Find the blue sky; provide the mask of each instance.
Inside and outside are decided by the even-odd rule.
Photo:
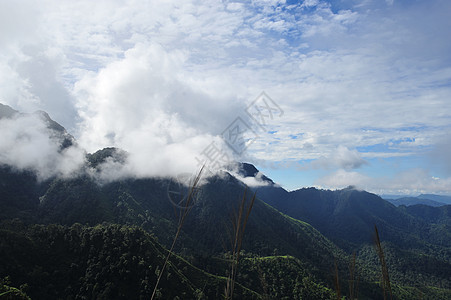
[[[427,1],[369,0],[322,1],[318,0],[292,1],[47,1],[1,1],[0,7],[0,102],[22,111],[45,110],[76,137],[81,147],[91,152],[106,146],[119,146],[131,154],[127,173],[136,176],[174,175],[197,169],[198,159],[212,143],[235,160],[251,162],[288,190],[309,186],[334,189],[352,185],[377,193],[404,194],[434,193],[451,194],[451,80],[451,2],[438,0]],[[254,130],[244,133],[244,137],[257,133],[243,153],[234,152],[223,139],[223,132],[238,116]],[[263,90],[283,113],[274,115],[262,129],[246,111]],[[2,149],[8,145],[4,136]]]

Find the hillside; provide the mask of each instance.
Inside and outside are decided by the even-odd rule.
[[[273,191],[268,186],[256,189],[262,199],[281,211],[292,217],[309,223],[337,245],[349,253],[356,251],[367,277],[371,277],[369,270],[375,270],[378,264],[373,247],[374,225],[377,225],[385,245],[389,268],[392,279],[402,285],[435,285],[449,289],[451,285],[451,244],[449,206],[434,207],[423,205],[404,206],[396,207],[378,196],[364,191],[359,191],[352,188],[334,191],[308,188],[286,193],[284,197],[273,197],[274,193],[281,195],[280,187],[275,186]]]

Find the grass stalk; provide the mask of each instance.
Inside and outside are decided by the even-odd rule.
[[[374,227],[375,231],[375,235],[374,239],[376,251],[380,261],[381,266],[382,282],[382,288],[383,292],[384,300],[386,300],[388,295],[392,300],[392,292],[391,287],[388,270],[385,258],[378,231],[376,224]]]
[[[155,298],[159,284],[165,269],[173,252],[174,247],[181,232],[181,230],[187,217],[193,206],[194,199],[196,198],[198,191],[198,187],[204,167],[204,165],[198,173],[194,180],[190,185],[188,192],[188,194],[183,207],[179,210],[175,210],[178,211],[178,224],[176,233],[161,270],[158,276],[151,298],[151,300]]]
[[[232,221],[233,229],[233,235],[231,239],[232,251],[232,256],[229,277],[228,275],[225,291],[225,299],[229,300],[233,299],[234,288],[235,284],[237,271],[245,229],[251,212],[256,198],[256,194],[255,192],[248,206],[246,206],[246,194],[247,188],[246,188],[243,195],[239,208],[238,213],[235,213]]]

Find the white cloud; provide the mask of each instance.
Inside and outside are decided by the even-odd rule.
[[[311,167],[316,168],[341,168],[347,170],[356,169],[368,163],[361,157],[361,154],[355,150],[351,150],[341,145],[327,157],[321,157],[311,163]]]
[[[257,187],[266,186],[270,185],[270,182],[264,180],[263,178],[264,174],[261,172],[259,172],[253,176],[244,177],[239,174],[240,173],[229,171],[234,177],[241,181],[245,184],[250,187]]]
[[[108,146],[117,146],[130,153],[129,161],[130,167],[124,171],[137,176],[159,176],[175,175],[182,172],[194,172],[200,163],[196,159],[209,144],[214,141],[221,146],[223,142],[216,136],[224,130],[236,112],[242,109],[239,103],[218,93],[212,95],[205,91],[194,89],[199,85],[193,84],[193,78],[187,83],[184,78],[183,64],[186,59],[181,51],[167,52],[159,45],[151,44],[138,44],[135,48],[128,50],[122,60],[111,63],[97,74],[87,76],[76,84],[75,89],[82,117],[80,141],[89,151]]]

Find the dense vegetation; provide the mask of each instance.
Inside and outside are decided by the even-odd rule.
[[[0,228],[0,262],[2,274],[9,274],[10,283],[19,286],[33,298],[40,299],[58,298],[81,299],[149,299],[154,283],[162,265],[166,250],[150,235],[138,227],[110,224],[106,224],[89,227],[77,224],[71,226],[51,225],[32,225],[28,226],[17,220],[2,223]],[[320,299],[333,298],[334,294],[331,290],[315,282],[314,278],[306,271],[299,260],[292,257],[269,257],[251,258],[248,254],[241,265],[238,278],[247,288],[237,285],[235,293],[237,298],[258,299],[267,294],[280,299],[292,299],[301,295],[321,295]],[[195,267],[180,257],[173,256],[160,284],[158,294],[160,299],[216,299],[221,298],[225,284],[225,277],[211,275]],[[226,258],[220,259],[214,264],[219,271],[227,268],[228,262]],[[265,286],[261,286],[261,282],[265,282]],[[250,290],[257,287],[256,292]]]
[[[1,274],[9,274],[11,282],[17,286],[26,286],[25,291],[34,299],[55,299],[59,298],[78,299],[149,299],[167,251],[157,243],[154,237],[137,227],[104,224],[91,227],[75,224],[71,226],[51,225],[36,225],[26,226],[19,221],[3,222],[0,231],[1,239],[0,252]],[[209,299],[220,298],[226,279],[216,276],[210,275],[194,267],[180,257],[173,256],[169,265],[165,272],[157,294],[163,299]],[[250,299],[259,297],[256,293],[238,286],[237,294]]]

